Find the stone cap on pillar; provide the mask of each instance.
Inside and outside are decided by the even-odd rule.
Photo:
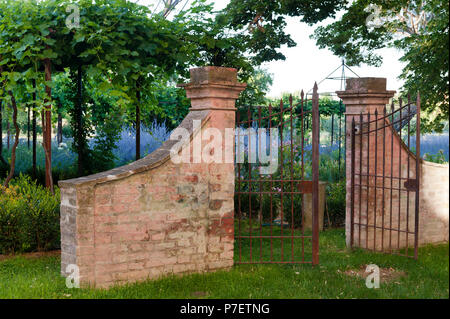
[[[362,78],[350,78],[346,80],[346,91],[336,91],[339,98],[341,98],[346,107],[346,114],[357,114],[374,111],[377,108],[379,112],[389,103],[389,99],[393,97],[396,91],[390,90],[386,90],[386,78],[366,77]]]
[[[203,67],[190,69],[190,82],[186,84],[179,84],[178,87],[183,87],[186,91],[187,98],[191,99],[191,110],[235,110],[235,102],[241,91],[245,90],[246,84],[244,83],[239,83],[237,79],[237,69],[233,68],[230,68],[211,66]]]

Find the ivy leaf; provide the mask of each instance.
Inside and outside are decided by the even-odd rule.
[[[98,89],[101,91],[106,92],[108,92],[112,86],[110,83],[104,81],[102,82],[98,85]]]
[[[75,33],[74,39],[77,43],[82,42],[85,40],[85,35],[84,35],[81,33],[77,33],[79,32]]]
[[[83,58],[87,57],[91,55],[96,55],[97,51],[94,49],[89,49],[85,51],[80,54],[80,55],[78,56]]]
[[[44,50],[40,56],[43,59],[52,59],[57,58],[58,54],[57,53],[50,49],[45,49],[47,50]]]

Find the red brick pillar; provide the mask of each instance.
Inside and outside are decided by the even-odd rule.
[[[354,117],[357,124],[360,119],[360,114],[366,114],[369,112],[373,115],[376,109],[379,114],[383,114],[383,108],[388,104],[390,99],[394,96],[395,92],[386,90],[386,78],[351,78],[346,81],[346,91],[336,91],[337,95],[341,98],[346,108],[346,152],[346,242],[348,247],[350,244],[350,234],[351,222],[350,217],[351,209],[351,136],[352,120]],[[375,141],[372,139],[368,148],[369,150],[375,145]],[[360,206],[356,203],[359,199],[356,195],[355,202],[355,208]],[[359,161],[355,160],[356,166],[358,166]],[[364,157],[368,153],[365,151]],[[363,168],[363,173],[367,172]],[[382,153],[380,151],[378,155]]]
[[[194,158],[191,165],[201,171],[208,176],[209,204],[208,217],[209,225],[207,230],[208,242],[206,254],[208,255],[208,269],[221,268],[226,268],[233,265],[234,240],[234,193],[235,185],[234,156],[235,102],[239,95],[245,88],[246,84],[237,82],[237,69],[210,66],[206,67],[190,69],[190,83],[179,85],[185,88],[187,96],[191,101],[191,113],[209,112],[209,120],[202,129],[202,136],[197,135],[191,142],[193,148],[202,139],[202,158],[200,164]],[[196,155],[196,151],[192,149],[191,158]],[[210,130],[211,136],[206,132]],[[222,139],[217,139],[219,134]]]

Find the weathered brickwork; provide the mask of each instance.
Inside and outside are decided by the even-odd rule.
[[[62,202],[61,209],[62,273],[66,274],[67,264],[76,264],[80,269],[80,281],[83,286],[104,287],[172,274],[209,271],[231,267],[233,263],[234,229],[234,165],[233,161],[224,163],[208,162],[193,163],[194,141],[202,138],[208,128],[218,129],[225,137],[225,129],[235,127],[234,101],[245,85],[236,82],[236,70],[232,69],[207,67],[191,70],[191,83],[185,86],[192,103],[191,111],[180,126],[189,132],[190,138],[178,150],[179,155],[189,147],[191,162],[175,164],[170,158],[170,150],[177,141],[168,141],[158,150],[141,160],[120,168],[87,177],[60,182]],[[209,155],[220,150],[225,157],[226,149],[233,151],[233,146],[207,137],[203,144],[210,143]],[[201,121],[201,126],[196,129],[192,120]]]
[[[359,127],[360,111],[364,114],[370,111],[372,120],[376,119],[373,115],[376,109],[379,114],[383,114],[383,109],[395,92],[386,90],[386,79],[376,78],[347,79],[347,90],[338,93],[346,107],[347,132],[346,169],[347,190],[346,219],[346,231],[347,245],[350,245],[351,183],[351,124],[354,117],[356,124],[356,129],[365,131],[369,129],[374,132],[368,135],[364,133],[361,141],[360,135],[356,135],[355,144],[356,151],[355,158],[355,191],[354,196],[355,222],[379,227],[374,235],[374,227],[369,227],[367,234],[365,226],[354,225],[354,246],[379,250],[390,247],[394,248],[414,247],[414,235],[394,230],[382,232],[381,226],[414,232],[415,222],[415,191],[406,192],[403,179],[400,183],[398,177],[416,179],[415,155],[411,153],[395,131],[388,127],[384,130],[378,130],[375,137],[375,128],[385,126],[384,120],[373,122],[370,127]],[[419,207],[419,244],[448,241],[449,199],[449,165],[442,165],[421,161],[419,176],[420,180]],[[361,164],[363,177],[359,176]],[[369,185],[369,195],[367,195],[366,185]],[[361,143],[363,145],[361,154],[359,151]],[[385,179],[374,176],[385,175]],[[388,188],[383,191],[383,186]],[[363,121],[368,119],[364,116]]]

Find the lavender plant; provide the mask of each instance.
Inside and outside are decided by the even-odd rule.
[[[161,124],[154,120],[150,127],[141,126],[141,144],[140,142],[142,156],[146,156],[161,146],[163,142],[167,140],[170,135],[170,131],[164,122]],[[126,164],[134,160],[135,152],[135,130],[128,127],[124,127],[120,135],[120,137],[116,145],[116,148],[113,152],[116,158],[116,165],[118,166]]]

